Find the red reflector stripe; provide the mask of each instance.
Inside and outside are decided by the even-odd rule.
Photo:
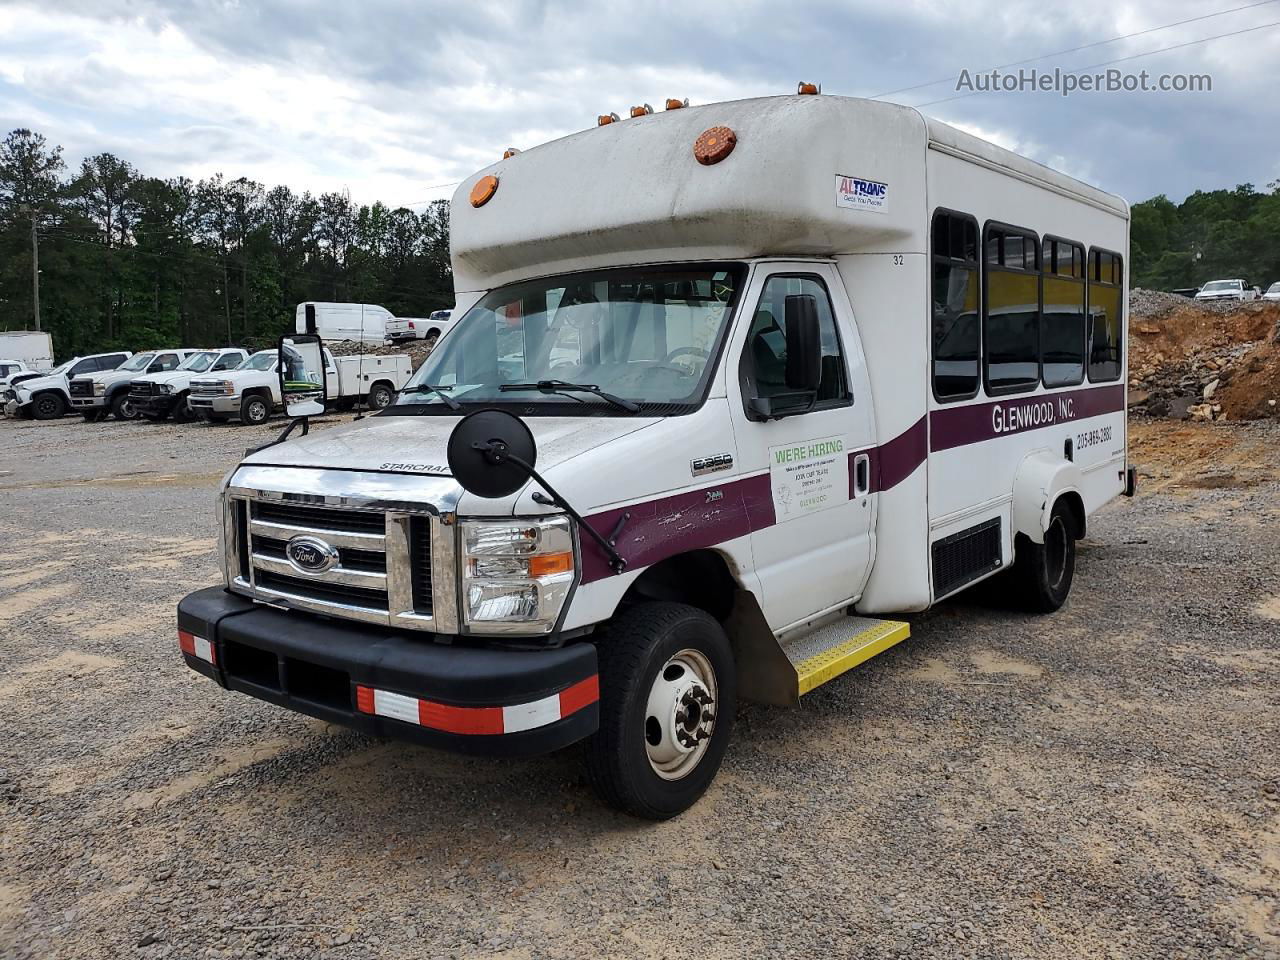
[[[182,652],[191,656],[196,656],[194,635],[186,631],[179,630],[178,634],[179,644]]]
[[[593,675],[562,691],[559,695],[561,719],[566,717],[599,700],[599,684],[598,675]]]
[[[180,649],[186,654],[203,660],[211,664],[216,664],[216,653],[211,643],[203,638],[179,629],[179,641]]]
[[[456,707],[419,699],[419,723],[424,726],[455,734],[504,734],[503,711],[501,707]]]
[[[547,725],[569,716],[599,700],[599,676],[593,675],[555,694],[521,704],[477,707],[449,705],[361,685],[355,687],[356,710],[365,714],[386,717],[449,733],[464,735],[496,735],[519,732]]]

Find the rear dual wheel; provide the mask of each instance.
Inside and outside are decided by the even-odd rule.
[[[736,673],[730,644],[720,624],[704,611],[679,603],[655,602],[636,605],[615,619],[598,645],[600,683],[600,728],[586,743],[587,770],[594,788],[606,803],[637,816],[658,820],[671,818],[689,807],[703,794],[718,771],[730,739],[736,707]]]
[[[1050,613],[1059,609],[1065,602],[1072,586],[1076,554],[1076,540],[1078,533],[1072,512],[1060,500],[1053,508],[1043,542],[1038,544],[1020,535],[1012,574],[1019,584],[1016,596],[1024,608],[1033,612]]]

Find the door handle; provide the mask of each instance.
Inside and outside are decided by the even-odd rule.
[[[854,462],[854,499],[868,495],[870,491],[870,459],[869,454],[864,453],[856,455]]]

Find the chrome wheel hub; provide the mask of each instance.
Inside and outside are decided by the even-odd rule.
[[[684,777],[697,766],[708,748],[715,724],[717,706],[715,673],[708,659],[697,650],[685,649],[671,657],[658,673],[651,688],[646,706],[644,734],[647,755],[654,771],[664,779],[675,780]]]

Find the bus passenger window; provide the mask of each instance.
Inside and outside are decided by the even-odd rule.
[[[987,230],[987,258],[984,264],[986,293],[983,314],[985,376],[988,393],[996,394],[1035,389],[1040,380],[1040,280],[1038,239],[1035,235],[988,225]],[[992,238],[1000,238],[998,258],[992,256]]]
[[[1090,382],[1102,382],[1120,379],[1122,367],[1122,346],[1123,262],[1120,255],[1095,249],[1090,251],[1088,266],[1088,330],[1089,354],[1088,373]]]
[[[980,336],[978,316],[979,295],[978,234],[976,219],[958,214],[939,211],[933,216],[932,233],[931,308],[932,373],[934,395],[940,401],[973,397],[978,391]]]
[[[1042,353],[1043,384],[1048,388],[1079,384],[1084,380],[1085,359],[1086,315],[1083,247],[1058,239],[1045,239],[1044,246]]]

